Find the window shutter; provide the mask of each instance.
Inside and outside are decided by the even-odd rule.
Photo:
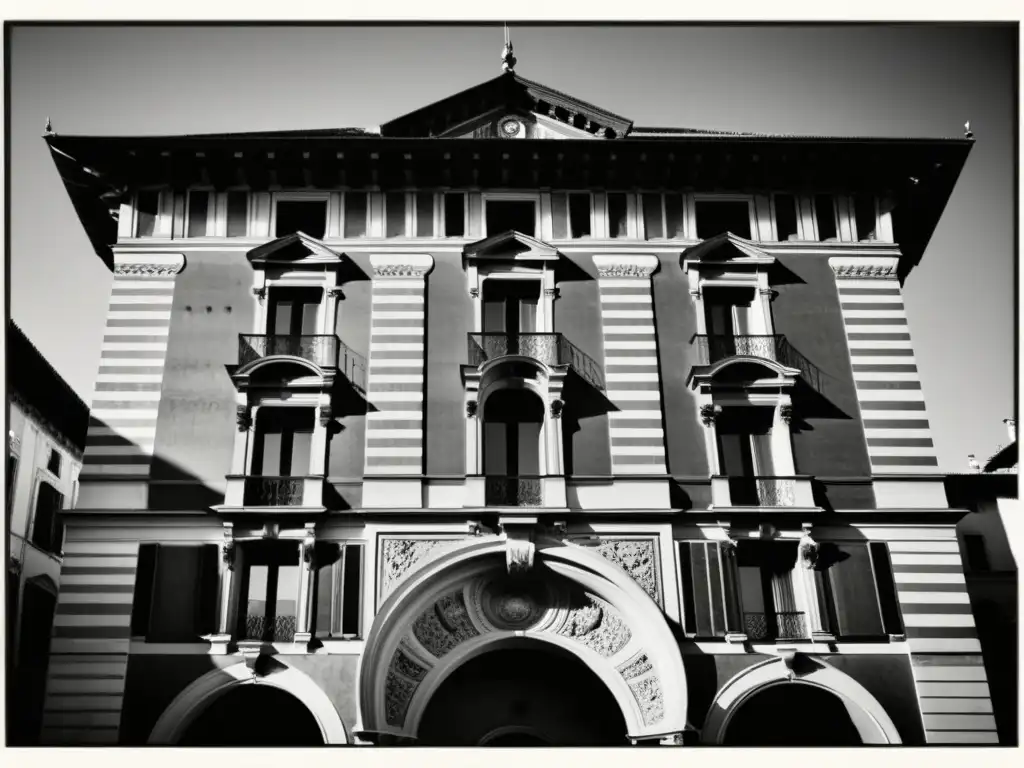
[[[333,588],[338,562],[322,565],[317,572],[316,583],[315,636],[322,639],[331,636],[331,629]]]
[[[216,544],[201,545],[200,552],[200,567],[198,573],[198,594],[195,630],[197,635],[210,634],[217,631],[219,627],[218,615],[220,579],[219,558],[219,548]]]
[[[900,634],[904,631],[898,601],[889,553],[887,544],[883,542],[872,542],[870,546],[875,579],[881,606],[884,627],[887,634]]]
[[[139,547],[131,619],[131,635],[136,637],[147,635],[150,620],[155,573],[156,555],[159,544],[141,544]]]
[[[200,633],[196,626],[199,597],[201,546],[162,546],[157,550],[155,578],[147,642],[192,642],[197,640]]]
[[[725,635],[727,630],[726,579],[721,547],[718,542],[701,541],[679,542],[679,550],[683,592],[684,621],[686,633],[697,637],[720,637]]]
[[[843,544],[838,547],[837,561],[829,566],[828,575],[833,597],[838,634],[843,637],[874,636],[883,634],[882,619],[870,553],[867,544]]]
[[[342,634],[348,636],[357,636],[361,635],[360,624],[362,585],[362,558],[363,546],[358,544],[349,544],[344,547],[344,551],[342,579],[339,589],[342,595],[341,626]]]

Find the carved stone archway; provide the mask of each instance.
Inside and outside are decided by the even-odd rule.
[[[556,646],[576,656],[605,684],[619,706],[631,740],[651,740],[682,733],[686,725],[686,677],[677,643],[658,605],[626,573],[591,550],[541,535],[535,539],[533,564],[527,573],[509,573],[507,558],[511,540],[504,536],[485,536],[455,546],[406,576],[378,611],[360,661],[359,680],[360,731],[371,740],[400,742],[417,738],[419,720],[434,691],[460,665],[480,654],[524,640]]]

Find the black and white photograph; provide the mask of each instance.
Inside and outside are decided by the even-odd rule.
[[[1008,747],[1018,745],[1018,317],[1019,29],[1018,23],[721,23],[492,20],[413,21],[5,22],[7,529],[5,726],[7,747],[166,747],[267,747],[400,747],[414,766],[433,747],[538,747],[571,765],[574,747]]]

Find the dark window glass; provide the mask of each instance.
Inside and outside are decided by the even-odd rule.
[[[832,600],[832,620],[833,630],[839,637],[869,637],[884,634],[880,604],[875,582],[875,570],[868,545],[860,543],[844,544],[828,547],[829,559],[825,563]]]
[[[809,634],[809,629],[804,612],[797,610],[793,573],[797,555],[797,543],[790,541],[741,541],[736,550],[738,589],[742,606],[744,630],[750,640],[791,639],[806,638]]]
[[[243,639],[288,642],[292,641],[297,630],[296,622],[300,572],[299,561],[299,549],[297,543],[277,541],[253,544],[246,546],[244,576],[241,592],[243,601],[239,615],[239,633]]]
[[[683,199],[681,195],[675,194],[667,194],[664,199],[665,204],[666,234],[667,238],[680,238],[684,237],[684,220]]]
[[[311,408],[262,408],[257,414],[256,437],[253,448],[253,474],[268,477],[304,476],[309,473],[314,414]]]
[[[57,450],[51,449],[49,454],[47,466],[48,471],[57,477],[60,477],[62,464],[61,455]]]
[[[362,589],[362,544],[346,544],[324,546],[324,550],[330,550],[328,562],[321,566],[317,576],[316,621],[316,637],[358,637],[360,633],[360,620]]]
[[[342,575],[342,582],[340,591],[342,595],[341,628],[341,634],[347,636],[360,636],[360,617],[362,586],[362,545],[346,545],[345,550],[344,567]]]
[[[17,693],[17,706],[9,710],[8,730],[9,738],[8,743],[15,746],[38,744],[43,713],[50,643],[56,606],[56,594],[31,579],[25,583],[23,595],[20,635],[18,646],[18,664],[8,679],[8,686],[14,681],[14,689]]]
[[[569,194],[569,214],[570,236],[576,238],[589,237],[591,233],[591,196],[587,193]]]
[[[63,540],[63,524],[61,518],[61,512],[63,505],[63,496],[46,482],[40,484],[37,494],[35,515],[33,527],[32,542],[41,549],[56,554],[60,553]]]
[[[465,194],[460,192],[446,193],[444,197],[445,229],[445,236],[450,237],[463,237],[465,233]]]
[[[385,237],[403,237],[406,233],[406,194],[401,192],[385,194],[385,222],[386,228]]]
[[[245,237],[248,233],[248,215],[249,193],[245,191],[233,191],[227,193],[227,237]]]
[[[136,205],[137,237],[150,237],[154,235],[159,202],[159,191],[145,190],[138,193]]]
[[[368,197],[366,192],[346,192],[344,196],[344,212],[345,216],[344,227],[345,237],[350,238],[365,237],[367,229],[367,211]]]
[[[197,642],[201,635],[212,633],[216,627],[216,605],[218,572],[217,561],[219,549],[216,545],[182,546],[161,545],[156,548],[152,594],[150,606],[150,617],[145,638],[150,642]]]
[[[552,211],[552,231],[554,239],[563,239],[568,237],[569,230],[567,194],[561,193],[552,193],[551,197]]]
[[[884,627],[887,634],[899,634],[903,632],[903,628],[888,547],[884,542],[875,542],[870,544],[875,580],[881,607]]]
[[[607,197],[609,221],[609,236],[612,238],[624,238],[628,236],[627,217],[628,208],[627,201],[626,193],[609,193]]]
[[[429,192],[425,193],[420,192],[416,196],[416,204],[417,208],[416,223],[416,237],[432,237],[434,233],[434,194]]]
[[[536,476],[539,469],[539,431],[543,418],[543,406],[539,398],[526,390],[502,390],[489,397],[484,409],[484,458],[485,474],[499,477]]]
[[[697,200],[695,204],[696,225],[698,238],[705,239],[727,232],[746,239],[751,237],[749,204],[745,201],[713,200]]]
[[[818,232],[818,237],[820,241],[834,240],[837,236],[836,212],[832,195],[817,195],[815,198],[815,207]]]
[[[964,536],[964,543],[966,558],[969,569],[973,572],[986,572],[990,570],[990,564],[983,535],[969,534]]]
[[[279,237],[301,231],[313,238],[323,238],[326,228],[327,202],[322,200],[300,201],[281,200],[277,203],[275,235]]]
[[[796,207],[796,202],[794,196],[789,194],[777,194],[774,198],[776,228],[778,241],[787,241],[796,237],[798,233]]]
[[[535,235],[536,219],[536,204],[532,201],[519,201],[491,200],[486,202],[486,216],[487,236],[492,236],[512,230],[516,231],[531,237]]]
[[[719,542],[701,541],[697,542],[680,542],[680,557],[683,586],[684,627],[687,634],[697,637],[723,637],[728,630],[726,618],[728,613],[725,601],[725,566]]]
[[[147,634],[149,626],[154,586],[156,563],[157,544],[141,544],[139,548],[136,573],[131,620],[131,636],[143,637]]]
[[[854,201],[857,236],[858,241],[870,241],[876,239],[877,219],[875,205],[875,199],[872,195],[855,195]]]
[[[285,336],[290,335],[315,335],[317,331],[318,314],[321,304],[322,290],[314,288],[271,288],[267,316],[267,329],[272,334]],[[301,351],[298,347],[293,349],[288,347],[286,341],[281,341],[274,352],[280,354],[297,353]]]
[[[18,459],[17,455],[10,453],[8,457],[7,470],[7,517],[10,518],[14,491],[17,475]]]
[[[660,194],[648,193],[642,195],[643,212],[645,227],[645,236],[648,240],[661,238],[665,237],[662,209],[662,197]]]
[[[207,191],[189,191],[188,200],[188,226],[187,237],[205,237],[207,230],[207,216],[210,196]]]

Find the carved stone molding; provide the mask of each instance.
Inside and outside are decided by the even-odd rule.
[[[507,570],[510,575],[524,574],[530,572],[534,566],[535,546],[532,537],[532,530],[524,530],[520,528],[506,526],[506,564]]]
[[[793,419],[794,414],[793,405],[781,405],[779,409],[779,414],[782,421],[787,424],[791,424]]]
[[[251,411],[248,405],[236,405],[236,424],[239,432],[242,432],[246,431],[252,427],[252,422]]]
[[[466,414],[467,418],[473,418],[477,415],[478,407],[478,402],[475,400],[470,400],[466,402]]]
[[[640,540],[630,539],[602,538],[594,550],[608,560],[614,563],[628,574],[656,603],[661,604],[661,586],[659,572],[659,565],[656,545],[653,539]]]
[[[600,278],[626,278],[649,279],[657,267],[657,264],[652,265],[624,262],[597,264],[598,273]],[[594,256],[595,262],[601,257]]]
[[[181,254],[115,254],[114,276],[151,277],[169,277],[177,275],[185,266],[185,257]]]
[[[370,259],[375,279],[400,278],[424,278],[433,266],[433,258],[425,254],[413,254],[399,255],[371,255]]]
[[[898,277],[897,271],[898,261],[897,257],[875,257],[867,259],[862,257],[834,257],[829,259],[829,263],[837,278],[876,279],[894,279]]]
[[[343,289],[339,287],[332,287],[327,290],[328,297],[336,299],[344,299]]]
[[[551,417],[554,419],[558,419],[561,417],[565,402],[560,399],[556,399],[551,402],[550,407]]]
[[[381,600],[385,599],[406,574],[428,556],[445,547],[450,546],[459,540],[444,539],[385,538],[382,543],[380,572],[381,592]]]
[[[641,678],[629,683],[629,687],[639,705],[646,725],[652,725],[661,721],[664,716],[664,699],[659,679],[655,676]]]
[[[708,427],[712,426],[715,422],[717,417],[722,411],[722,407],[720,405],[708,404],[700,406],[700,417],[703,424]]]
[[[331,405],[321,405],[320,408],[319,422],[322,427],[327,427],[333,420],[333,409]]]
[[[652,670],[653,666],[645,652],[642,651],[617,669],[624,679],[629,680],[644,674]]]
[[[805,532],[799,541],[798,546],[797,566],[809,570],[814,568],[817,562],[820,547],[819,543],[813,540],[809,533]]]
[[[563,623],[557,631],[559,635],[577,640],[593,650],[603,657],[608,658],[622,650],[632,638],[632,634],[628,626],[611,606],[595,598],[588,596],[585,600],[569,610]]]
[[[232,540],[226,540],[221,545],[221,555],[223,563],[228,571],[234,571],[236,550],[236,543]]]

